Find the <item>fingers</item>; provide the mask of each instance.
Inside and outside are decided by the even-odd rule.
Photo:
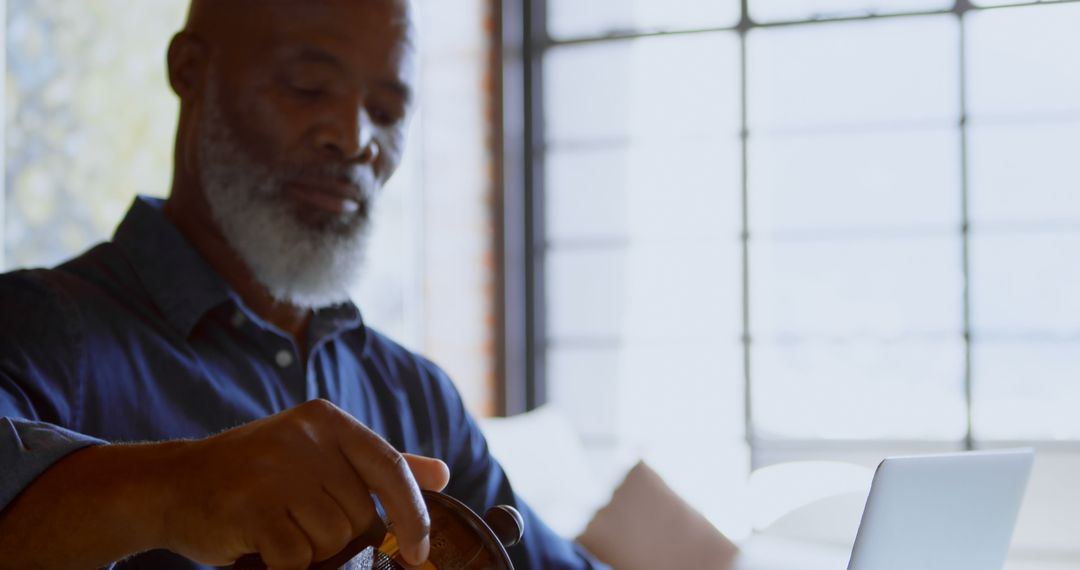
[[[441,491],[448,485],[450,474],[448,466],[442,460],[409,454],[403,454],[416,481],[421,489],[433,491]]]
[[[323,488],[326,494],[330,496],[349,520],[354,538],[367,532],[374,524],[378,516],[369,489],[340,451],[335,450],[341,459],[323,472],[325,482]]]
[[[430,519],[420,489],[442,490],[450,478],[447,466],[439,460],[398,453],[388,442],[327,401],[312,401],[293,409],[219,434],[186,448],[195,460],[182,462],[207,466],[207,480],[217,487],[213,493],[199,492],[192,496],[199,498],[209,495],[226,498],[207,508],[195,508],[199,501],[181,501],[180,528],[187,529],[175,540],[174,550],[188,558],[210,561],[232,560],[240,553],[258,553],[271,568],[307,568],[313,560],[330,559],[354,539],[384,532],[372,495],[376,495],[392,525],[406,563],[420,565],[428,558]]]
[[[340,442],[342,451],[361,478],[379,499],[392,524],[406,562],[418,565],[427,560],[430,548],[429,538],[430,520],[419,488],[406,458],[375,433],[356,422],[350,434],[354,437],[342,437]]]
[[[288,513],[283,514],[268,519],[268,526],[260,533],[261,539],[256,546],[266,565],[270,570],[283,570],[304,569],[311,565],[313,558],[313,548],[307,536]]]
[[[318,561],[324,560],[338,553],[352,540],[354,533],[352,524],[337,502],[326,493],[321,493],[295,502],[290,511],[293,518],[305,534],[312,549],[312,559]]]

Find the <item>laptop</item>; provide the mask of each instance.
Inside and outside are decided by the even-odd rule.
[[[1001,570],[1006,560],[1015,523],[1034,461],[1033,449],[1014,450],[887,458],[880,464],[875,475],[847,570]]]

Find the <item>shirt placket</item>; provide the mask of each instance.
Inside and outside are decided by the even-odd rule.
[[[256,327],[260,343],[264,345],[268,361],[280,380],[280,385],[290,401],[293,405],[312,399],[310,395],[311,391],[308,380],[300,366],[301,360],[299,353],[293,341],[273,330],[269,330],[261,327]],[[236,307],[230,319],[230,323],[235,329],[242,330],[246,328],[250,319],[240,307]]]
[[[324,398],[328,397],[329,390],[325,383],[329,381],[325,367],[320,375],[320,367],[322,362],[321,353],[332,339],[332,335],[313,324],[308,341],[311,348],[307,359],[306,380],[308,399]]]

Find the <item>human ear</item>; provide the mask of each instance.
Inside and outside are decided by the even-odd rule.
[[[205,43],[195,35],[187,31],[182,31],[174,36],[170,44],[167,57],[169,81],[174,92],[180,97],[181,101],[186,103],[199,89],[206,76],[207,60],[207,49]]]

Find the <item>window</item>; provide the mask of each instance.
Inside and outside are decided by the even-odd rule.
[[[625,448],[650,460],[684,494],[708,513],[724,478],[734,478],[792,448],[812,457],[837,449],[958,449],[1021,443],[1058,447],[1080,443],[1080,268],[1080,161],[1080,35],[1080,2],[975,2],[944,0],[683,0],[679,2],[545,0],[534,40],[535,156],[533,203],[545,223],[534,229],[536,371],[552,402],[568,411],[599,455]]]

